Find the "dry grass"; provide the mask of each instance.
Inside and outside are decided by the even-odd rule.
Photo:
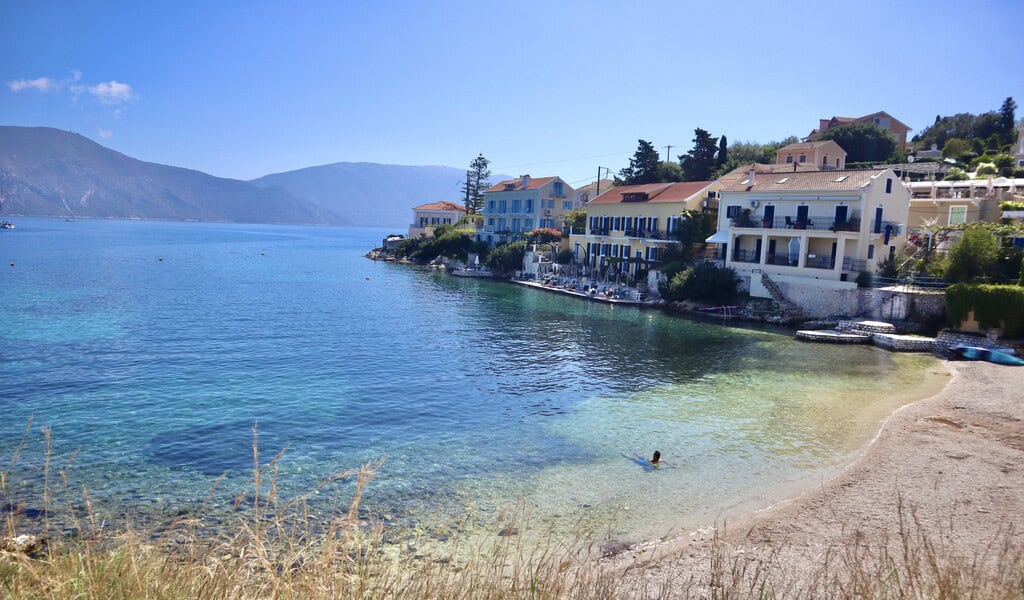
[[[311,515],[303,498],[281,501],[277,491],[277,464],[283,453],[261,465],[257,432],[253,431],[253,491],[251,505],[238,501],[231,525],[216,538],[204,532],[201,510],[165,524],[155,539],[150,532],[110,529],[94,512],[86,489],[80,492],[85,512],[73,511],[67,473],[74,458],[57,471],[68,515],[79,514],[76,539],[50,539],[49,544],[27,552],[0,551],[0,596],[19,598],[575,598],[1024,598],[1024,551],[1009,526],[981,551],[960,555],[952,527],[928,532],[911,509],[900,506],[900,527],[890,539],[863,539],[853,535],[847,544],[822,548],[805,569],[792,566],[806,563],[806,550],[766,541],[741,550],[716,532],[712,544],[685,568],[662,569],[673,561],[654,563],[641,558],[630,561],[600,559],[600,547],[586,540],[565,541],[550,535],[538,543],[520,535],[458,536],[437,547],[441,552],[419,554],[402,544],[387,543],[383,524],[359,517],[361,498],[379,463],[329,477],[324,483],[341,480],[353,481],[353,498],[347,509],[325,521]],[[23,440],[0,471],[0,501],[10,502],[10,473],[25,445]],[[51,507],[49,432],[44,429],[43,507]],[[5,512],[3,528],[10,541],[29,523],[17,510]],[[491,533],[528,525],[505,514]],[[48,511],[43,513],[42,529],[49,531]]]

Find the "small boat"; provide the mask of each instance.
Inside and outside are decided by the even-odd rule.
[[[952,347],[952,352],[962,358],[968,360],[983,360],[997,364],[1013,366],[1020,366],[1024,365],[1024,360],[1008,353],[981,347],[975,347],[963,345]]]
[[[5,229],[14,229],[16,225],[8,221],[6,221],[1,224],[0,223],[0,228]]]
[[[488,268],[472,267],[463,267],[448,271],[451,275],[459,277],[480,278],[489,278],[493,277],[493,273]]]

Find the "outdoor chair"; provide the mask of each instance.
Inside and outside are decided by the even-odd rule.
[[[790,229],[792,229],[794,226],[791,216],[785,216],[785,228]]]

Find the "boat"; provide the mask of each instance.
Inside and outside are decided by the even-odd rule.
[[[998,364],[1012,366],[1024,366],[1024,360],[1013,355],[1002,351],[979,347],[960,345],[952,348],[951,351],[960,357],[967,360],[982,360]]]
[[[478,267],[462,267],[449,271],[450,274],[458,277],[481,278],[491,278],[493,275],[490,269]]]
[[[8,221],[6,221],[1,224],[0,223],[0,228],[5,229],[14,229],[16,225]]]

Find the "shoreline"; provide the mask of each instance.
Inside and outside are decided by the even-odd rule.
[[[953,376],[939,392],[896,408],[881,424],[876,434],[859,450],[854,460],[817,486],[713,527],[661,542],[648,542],[609,558],[614,566],[630,572],[630,584],[650,586],[649,577],[663,584],[705,575],[714,555],[723,551],[750,560],[772,561],[798,579],[810,577],[830,553],[862,543],[886,545],[900,528],[908,510],[919,527],[950,533],[958,553],[979,555],[998,535],[1010,535],[1015,543],[1024,543],[1024,532],[1014,529],[1024,522],[1024,470],[1018,467],[1024,459],[1024,404],[1017,399],[1024,384],[1024,370],[983,363],[944,363]]]

